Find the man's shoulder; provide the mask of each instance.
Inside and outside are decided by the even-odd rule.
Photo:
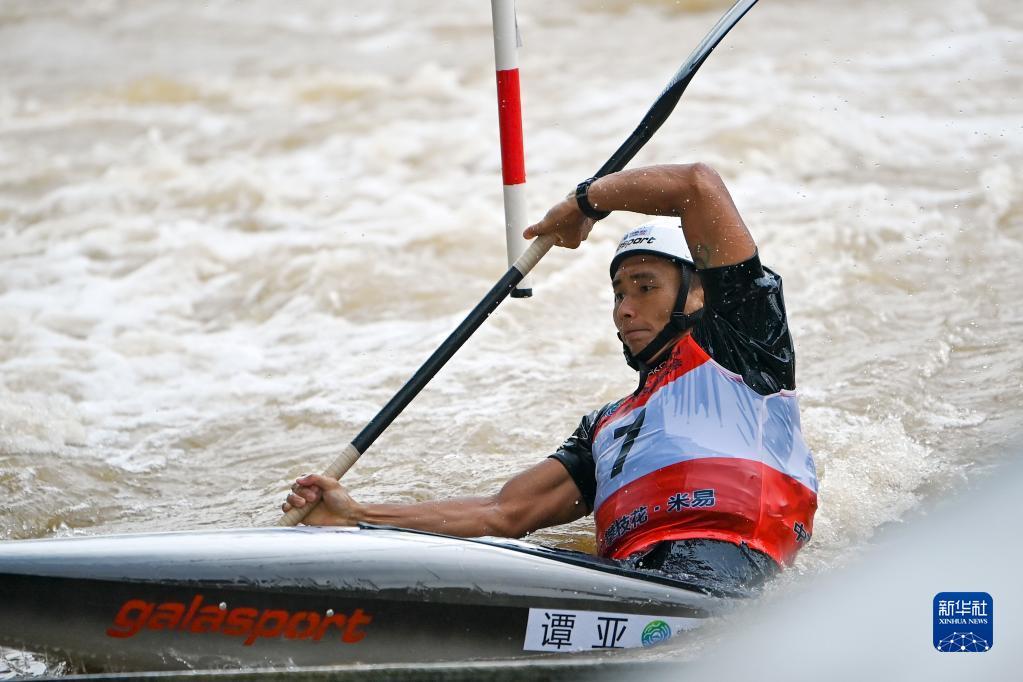
[[[759,263],[759,254],[747,261],[722,268],[715,268],[703,282],[707,294],[705,314],[693,330],[693,339],[716,363],[742,376],[746,384],[762,395],[795,388],[794,349],[789,331],[780,275]]]
[[[623,397],[605,404],[599,408],[585,415],[582,420],[581,426],[585,426],[588,432],[592,434],[598,425],[617,412],[630,396],[623,396]]]
[[[698,274],[704,291],[704,306],[720,314],[728,312],[752,300],[781,294],[781,277],[774,271],[762,265],[758,251],[748,259],[734,264],[698,270]]]

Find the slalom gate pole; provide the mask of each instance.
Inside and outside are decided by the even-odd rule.
[[[521,235],[527,225],[526,182],[518,57],[519,38],[514,0],[491,0],[495,57],[505,220],[508,266],[512,266],[529,244]],[[527,277],[510,292],[512,298],[523,298],[532,296],[531,285]]]

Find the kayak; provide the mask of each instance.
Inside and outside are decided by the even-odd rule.
[[[386,527],[366,526],[355,528],[276,528],[139,534],[0,542],[0,645],[59,656],[86,669],[113,671],[167,670],[506,659],[654,645],[699,625],[727,601],[720,595],[654,572],[633,570],[593,556],[503,539],[467,539]]]

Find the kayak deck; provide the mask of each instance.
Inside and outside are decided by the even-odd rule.
[[[471,540],[390,528],[309,528],[305,527],[145,534],[6,542],[0,545],[0,644],[61,656],[93,670],[141,670],[391,663],[495,659],[651,645],[695,626],[719,607],[721,600],[670,578],[621,568],[610,562],[576,552],[564,552],[510,540],[484,539]]]

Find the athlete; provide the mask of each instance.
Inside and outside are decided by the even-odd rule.
[[[585,181],[523,234],[527,239],[553,233],[559,246],[577,248],[598,220],[617,210],[681,218],[681,225],[646,224],[625,234],[609,267],[614,295],[613,317],[627,362],[640,373],[636,391],[587,415],[554,455],[510,479],[495,495],[406,504],[360,504],[335,480],[314,474],[298,478],[282,510],[323,500],[304,520],[309,525],[385,524],[455,535],[520,537],[538,529],[573,521],[594,512],[599,554],[637,568],[659,570],[703,586],[727,592],[756,588],[791,560],[810,537],[818,498],[814,460],[801,435],[794,377],[794,354],[784,307],[781,278],[760,263],[757,248],[719,175],[705,164],[650,166]]]

